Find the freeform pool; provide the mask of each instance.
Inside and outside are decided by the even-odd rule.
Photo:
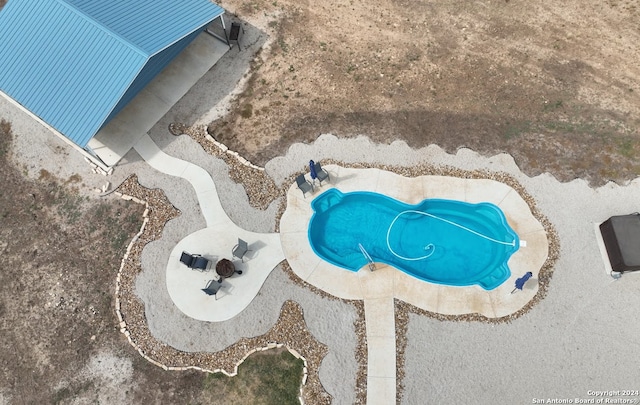
[[[437,199],[426,199],[415,205],[410,205],[378,193],[366,192],[343,193],[333,187],[314,199],[311,204],[314,213],[309,224],[308,237],[314,252],[324,260],[347,270],[356,271],[368,264],[363,248],[373,261],[387,264],[417,278],[434,283],[456,286],[466,286],[476,284],[487,290],[495,289],[510,277],[510,271],[507,264],[510,257],[519,247],[519,238],[508,224],[502,211],[496,205],[489,203],[472,204],[460,201]]]

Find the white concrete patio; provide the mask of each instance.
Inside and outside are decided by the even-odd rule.
[[[245,231],[237,227],[231,228],[227,226],[212,226],[193,233],[181,240],[172,251],[167,265],[166,282],[167,288],[174,303],[183,313],[197,320],[213,322],[218,322],[230,319],[246,308],[258,293],[264,282],[271,272],[283,259],[283,255],[278,234],[261,234]],[[229,278],[224,278],[216,297],[208,295],[201,291],[209,280],[216,279],[215,264],[222,259],[230,259],[237,270],[241,270],[243,274],[236,274]],[[205,272],[190,269],[179,261],[182,250],[194,254],[199,254],[212,261],[212,268]],[[250,251],[243,261],[232,257],[231,251],[239,237],[248,242]]]
[[[207,227],[187,236],[177,243],[170,254],[166,272],[166,283],[169,294],[175,305],[184,313],[192,318],[204,321],[224,321],[236,316],[248,306],[258,293],[262,285],[270,273],[284,258],[278,234],[272,233],[253,233],[240,228],[226,214],[220,202],[214,182],[207,171],[196,165],[168,155],[161,151],[146,133],[135,145],[135,149],[148,164],[160,172],[186,179],[194,187],[200,208]],[[247,242],[251,250],[244,264],[237,260],[237,268],[243,271],[243,275],[236,275],[223,281],[221,290],[216,297],[205,294],[201,289],[205,288],[207,281],[216,278],[215,269],[204,272],[189,269],[179,261],[182,251],[201,255],[215,262],[223,258],[232,259],[231,252],[239,237]]]

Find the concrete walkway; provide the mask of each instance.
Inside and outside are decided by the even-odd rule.
[[[220,202],[215,185],[210,175],[202,168],[193,164],[170,156],[161,151],[149,136],[145,133],[133,147],[150,166],[163,173],[185,179],[193,186],[207,227],[187,236],[177,243],[170,255],[167,265],[166,282],[169,295],[177,307],[188,316],[203,321],[225,321],[235,316],[244,310],[258,293],[264,282],[274,268],[285,259],[278,234],[249,232],[237,226],[226,214]],[[202,290],[209,280],[218,278],[213,269],[203,272],[190,269],[178,261],[182,251],[201,255],[212,261],[214,268],[217,261],[224,258],[232,260],[237,269],[242,270],[242,275],[236,275],[223,281],[221,290],[216,297],[206,295]],[[231,252],[239,237],[248,242],[250,250],[244,262],[233,258]]]
[[[160,149],[146,133],[133,147],[147,163],[156,170],[169,175],[183,178],[189,182],[194,188],[202,214],[205,218],[206,226],[209,227],[216,225],[234,225],[224,211],[218,197],[215,185],[210,175],[202,168],[189,162],[170,156],[161,151]]]
[[[378,284],[380,288],[367,291],[364,299],[366,330],[368,353],[367,384],[367,404],[371,405],[378,404],[395,404],[396,390],[396,340],[395,317],[395,306],[392,294],[392,285]]]

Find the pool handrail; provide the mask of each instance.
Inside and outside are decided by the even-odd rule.
[[[371,257],[370,256],[361,243],[358,243],[358,246],[360,250],[368,262],[368,266],[371,272],[372,270],[372,273],[375,269],[375,264]]]

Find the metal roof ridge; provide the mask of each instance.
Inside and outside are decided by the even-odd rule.
[[[122,42],[138,53],[146,59],[145,63],[149,60],[150,54],[139,46],[120,34],[115,31],[109,27],[101,23],[96,19],[68,1],[66,0],[57,0],[58,3],[66,7],[76,13],[80,15],[88,21],[102,30],[112,35],[117,38]]]

